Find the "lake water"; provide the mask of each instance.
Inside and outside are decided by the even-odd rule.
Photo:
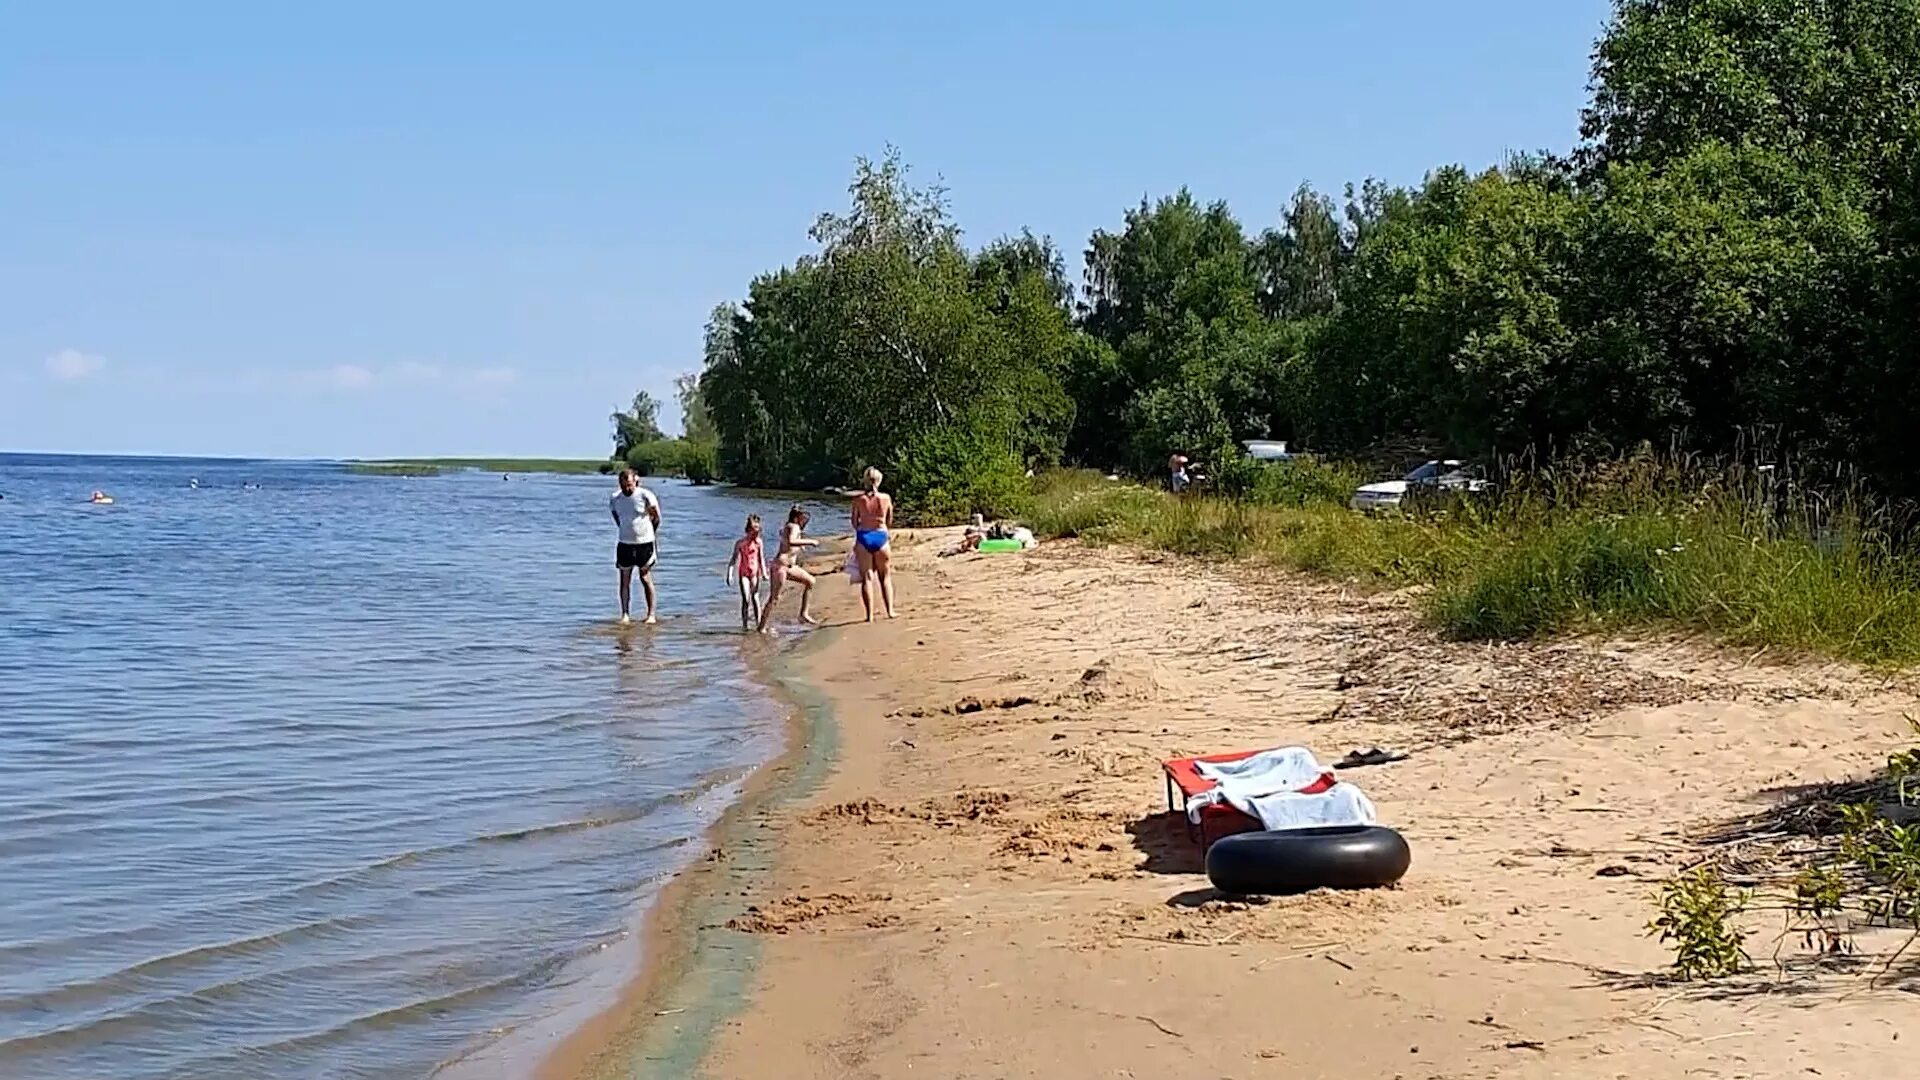
[[[0,455],[0,1076],[11,1078],[417,1077],[603,998],[613,984],[602,950],[630,951],[636,915],[674,871],[702,850],[702,835],[753,767],[778,750],[785,713],[752,675],[771,647],[742,635],[720,569],[748,510],[776,519],[783,505],[715,490],[653,483],[664,503],[660,627],[617,629],[608,477],[450,475],[413,479],[355,475],[329,464]],[[87,505],[93,488],[111,492],[115,506]]]

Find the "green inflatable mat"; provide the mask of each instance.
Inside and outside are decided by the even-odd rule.
[[[980,542],[978,550],[984,553],[1011,552],[1023,550],[1021,542],[1014,539],[1006,538],[1004,539],[985,539]]]

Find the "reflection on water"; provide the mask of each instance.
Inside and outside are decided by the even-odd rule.
[[[773,750],[781,718],[749,672],[748,658],[766,647],[732,631],[733,603],[717,570],[745,512],[780,508],[681,486],[666,487],[661,626],[617,628],[604,477],[359,477],[323,464],[0,457],[0,968],[0,1077],[418,1077],[487,1036],[553,1012],[584,970],[577,960],[628,931],[636,909],[696,847],[701,832],[744,774]],[[96,486],[117,496],[111,508],[82,502]]]

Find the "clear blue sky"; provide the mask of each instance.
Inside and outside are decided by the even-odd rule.
[[[1186,186],[1263,228],[1301,180],[1331,189],[1369,175],[1410,183],[1443,162],[1485,167],[1514,150],[1570,148],[1606,0],[1367,0],[1267,3],[1042,5],[787,4],[8,4],[0,15],[0,450],[312,456],[495,454],[598,456],[608,448],[606,414],[642,387],[669,401],[672,376],[698,367],[703,319],[716,303],[740,297],[752,275],[801,255],[814,214],[842,205],[853,159],[898,144],[920,180],[945,179],[957,218],[975,244],[1026,226],[1053,236],[1076,262],[1088,234],[1140,199]]]

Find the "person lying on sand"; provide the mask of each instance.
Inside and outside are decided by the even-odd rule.
[[[987,524],[981,514],[975,514],[965,530],[959,543],[954,547],[941,552],[942,557],[980,551],[984,540],[1012,540],[1018,543],[1023,550],[1038,547],[1036,538],[1029,528],[1000,521]]]
[[[981,541],[987,538],[988,528],[981,513],[972,514],[971,522],[963,534],[959,552],[978,551]]]

